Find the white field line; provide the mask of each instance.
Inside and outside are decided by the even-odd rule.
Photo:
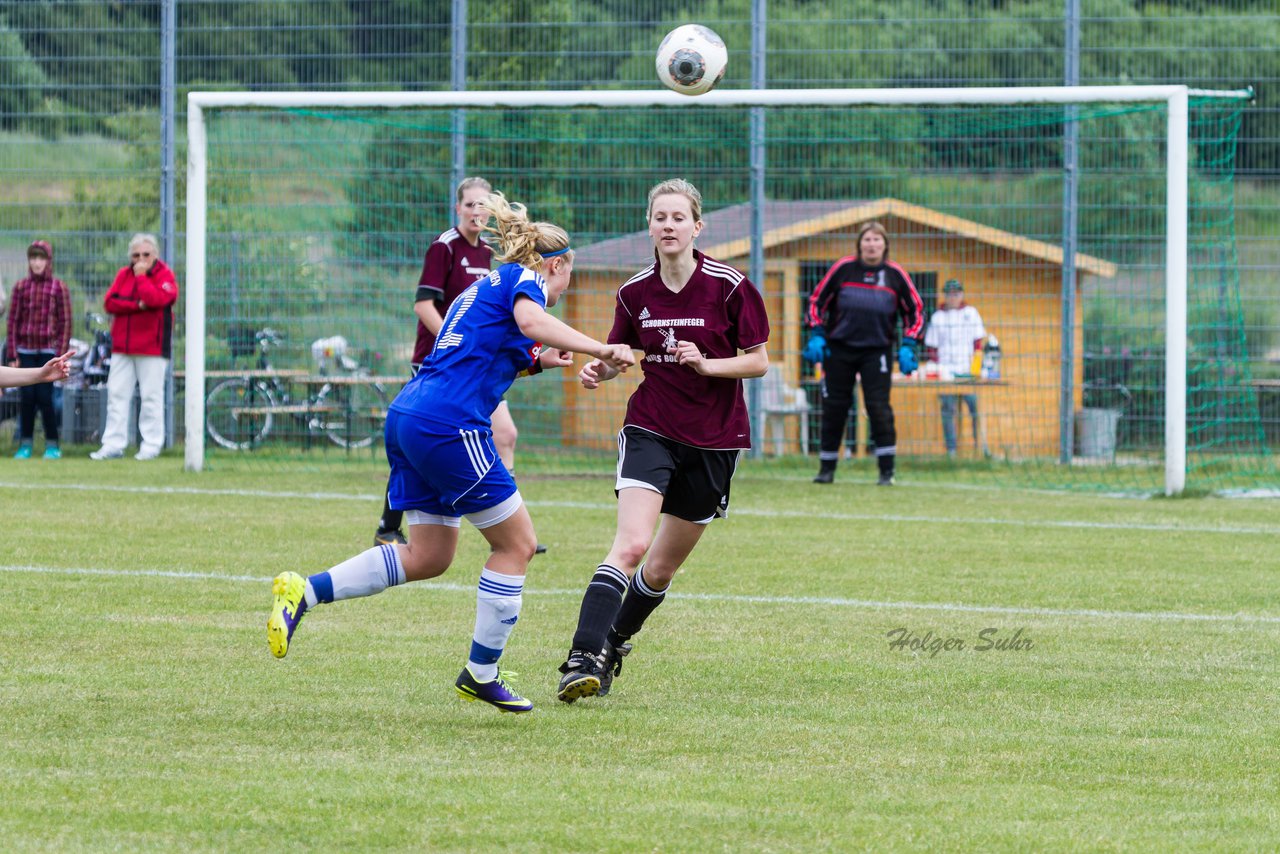
[[[1093,609],[1054,608],[899,601],[881,601],[833,597],[780,596],[672,592],[672,601],[682,600],[741,604],[821,606],[861,610],[928,611],[967,614],[985,614],[1053,618],[1079,618],[1167,622],[1199,622],[1229,624],[1280,624],[1280,616],[1249,614],[1216,614],[1169,612],[1140,612]],[[99,568],[72,568],[26,565],[0,565],[0,572],[121,578],[160,578],[258,584],[266,590],[270,579],[266,577],[166,570],[118,570]],[[427,581],[408,585],[413,590],[474,593],[475,585],[435,581]],[[532,586],[524,591],[531,595],[581,598],[582,589],[541,589]]]
[[[1004,526],[1035,529],[1056,528],[1070,529],[1205,533],[1235,535],[1247,534],[1280,535],[1280,526],[1197,525],[1181,523],[1116,523],[1041,519],[1027,520],[969,516],[942,516],[808,511],[783,509],[759,509],[731,507],[730,516],[908,523]],[[117,492],[139,494],[227,496],[279,500],[382,502],[384,496],[371,494],[197,488],[193,487],[158,487],[73,484],[17,483],[0,481],[0,489],[85,491],[90,492]],[[597,511],[614,511],[615,503],[557,501],[527,501],[530,507],[578,509]]]

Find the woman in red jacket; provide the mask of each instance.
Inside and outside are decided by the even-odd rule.
[[[170,268],[158,258],[158,240],[151,234],[136,234],[129,243],[130,264],[118,272],[104,299],[105,310],[112,315],[112,358],[108,382],[108,411],[101,449],[89,455],[96,460],[121,458],[129,440],[126,434],[129,407],[136,385],[142,399],[138,423],[142,444],[134,459],[144,460],[156,459],[164,445],[164,383],[171,354],[173,319],[172,308],[178,296],[178,286]]]

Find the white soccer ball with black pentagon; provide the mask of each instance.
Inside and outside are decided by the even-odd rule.
[[[728,56],[724,42],[713,30],[701,25],[689,24],[678,27],[667,34],[659,47],[656,58],[656,69],[659,78],[664,85],[676,92],[691,96],[703,94],[712,90],[721,80],[725,72]]]

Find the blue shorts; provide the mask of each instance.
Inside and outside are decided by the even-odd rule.
[[[388,493],[391,509],[414,510],[446,517],[459,517],[482,512],[501,504],[517,492],[515,481],[498,456],[492,442],[492,432],[487,428],[449,429],[392,409],[388,414],[385,431],[385,449],[391,468]]]

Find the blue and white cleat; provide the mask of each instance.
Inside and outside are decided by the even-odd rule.
[[[306,582],[302,576],[293,572],[285,572],[276,576],[272,584],[273,600],[272,609],[267,625],[268,640],[272,654],[278,658],[284,658],[288,651],[290,641],[306,610],[305,592]]]
[[[533,710],[533,703],[517,694],[506,682],[501,671],[494,680],[482,682],[475,678],[468,666],[464,668],[455,683],[455,688],[460,697],[470,702],[478,700],[488,703],[502,712],[513,713],[529,712]]]

